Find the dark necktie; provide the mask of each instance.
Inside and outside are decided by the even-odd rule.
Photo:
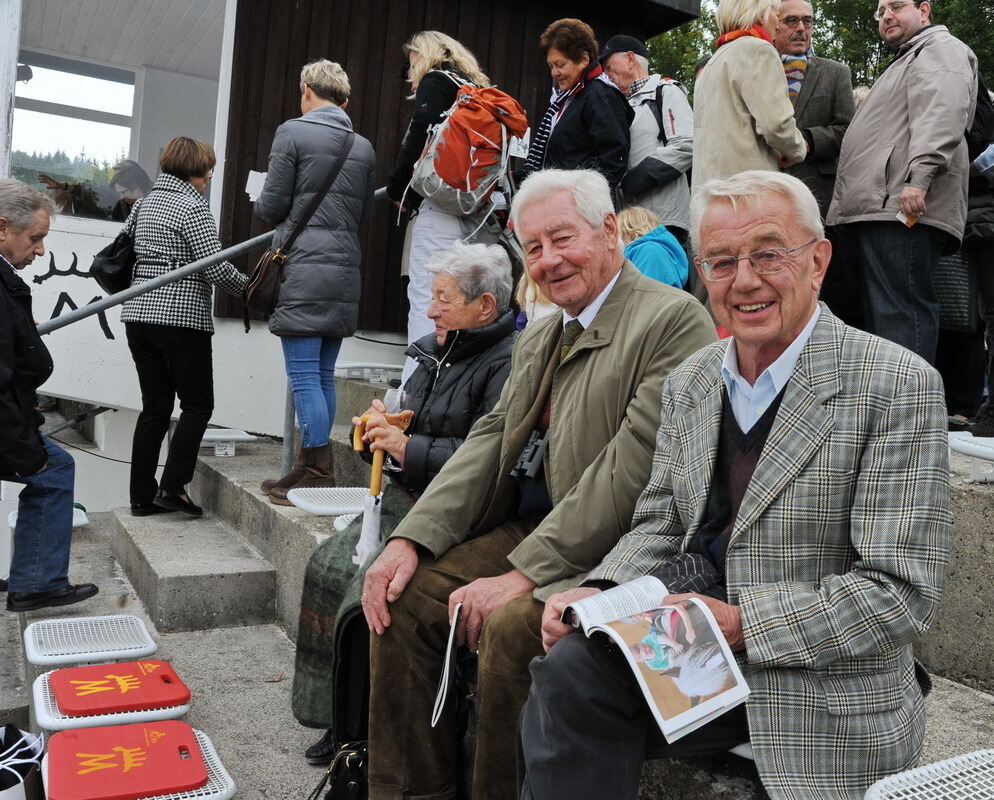
[[[560,356],[560,362],[565,360],[572,347],[576,342],[582,333],[584,328],[577,318],[568,322],[565,326],[563,334]]]

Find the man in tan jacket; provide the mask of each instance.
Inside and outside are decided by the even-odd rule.
[[[664,377],[688,355],[714,339],[714,327],[702,306],[687,294],[644,277],[622,256],[608,183],[596,172],[547,170],[529,177],[515,198],[511,214],[531,275],[547,297],[563,310],[528,327],[515,344],[510,376],[496,409],[481,419],[396,531],[367,574],[361,601],[372,632],[369,741],[371,798],[455,798],[459,729],[456,700],[451,696],[435,729],[429,724],[452,608],[463,603],[456,641],[478,653],[479,719],[473,780],[475,798],[515,798],[515,726],[529,687],[527,663],[542,652],[540,629],[542,602],[553,591],[577,585],[630,527],[635,502],[648,477],[660,409],[660,388]]]
[[[829,226],[848,225],[863,263],[865,329],[902,345],[933,363],[938,334],[939,306],[933,280],[940,255],[957,250],[965,227],[969,162],[964,133],[973,120],[977,88],[977,57],[944,27],[931,22],[931,4],[925,0],[880,0],[875,13],[881,37],[896,53],[858,109],[843,139],[833,197],[826,222]]]

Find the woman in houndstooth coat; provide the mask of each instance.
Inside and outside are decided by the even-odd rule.
[[[185,488],[193,475],[199,446],[213,410],[213,382],[211,337],[213,333],[211,306],[213,284],[237,296],[243,293],[248,279],[226,261],[177,282],[147,292],[124,303],[121,317],[137,370],[143,403],[133,437],[130,485],[131,512],[139,516],[176,510],[200,517],[202,510],[190,500]],[[160,172],[149,194],[136,204],[124,226],[134,237],[136,257],[132,286],[222,250],[214,219],[203,196],[217,160],[209,144],[183,136],[169,141],[160,158]],[[182,410],[170,443],[167,459],[158,485],[155,478],[158,457],[177,395]]]

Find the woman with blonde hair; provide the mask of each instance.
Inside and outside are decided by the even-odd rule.
[[[358,228],[371,214],[375,165],[372,143],[355,133],[346,110],[351,92],[349,77],[339,63],[324,59],[304,64],[300,76],[300,115],[278,126],[271,148],[267,178],[253,210],[260,219],[277,227],[273,244],[283,246],[316,193],[321,190],[340,158],[340,169],[298,238],[288,250],[278,302],[269,319],[269,331],[279,337],[301,434],[301,447],[292,469],[284,476],[264,480],[259,489],[276,505],[292,505],[287,493],[292,489],[335,487],[333,452],[328,440],[336,411],[334,372],[342,341],[353,334],[358,324],[361,253]]]
[[[522,273],[516,289],[515,298],[520,310],[516,325],[519,331],[538,320],[559,310],[545,295],[526,269]]]
[[[751,169],[776,170],[804,160],[809,147],[794,120],[794,109],[788,97],[784,67],[772,38],[777,29],[780,0],[719,0],[716,16],[719,33],[713,54],[697,80],[694,96],[694,149],[692,173],[694,188],[712,179],[725,177]]]
[[[617,214],[619,235],[625,246],[624,255],[646,276],[683,290],[687,281],[689,270],[689,264],[686,253],[674,235],[663,225],[652,211],[640,206],[631,206]]]
[[[422,154],[430,128],[441,121],[445,112],[454,104],[459,84],[468,82],[480,86],[491,86],[490,80],[481,69],[474,55],[462,44],[442,32],[430,30],[414,34],[402,48],[408,59],[408,81],[411,85],[414,110],[387,184],[388,195],[399,208],[413,213],[408,265],[408,292],[409,308],[407,332],[409,345],[433,331],[432,323],[427,317],[428,306],[431,301],[431,277],[424,267],[433,254],[466,237],[478,227],[479,220],[467,220],[443,210],[408,187],[416,163]],[[405,383],[418,364],[414,359],[408,357],[402,379]],[[476,234],[474,241],[488,241],[486,234]]]

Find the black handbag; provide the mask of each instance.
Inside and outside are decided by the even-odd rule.
[[[127,230],[121,230],[114,240],[95,255],[88,273],[109,296],[130,288],[136,261],[133,238]]]
[[[368,800],[368,754],[367,741],[355,741],[339,747],[321,780],[306,800],[319,800],[322,791],[327,785],[328,789],[323,800]]]
[[[249,312],[254,311],[264,314],[267,318],[276,307],[279,297],[280,286],[285,278],[284,267],[291,247],[296,239],[303,230],[332,186],[352,148],[355,136],[354,131],[348,131],[344,144],[319,190],[314,195],[285,242],[275,250],[268,249],[259,260],[249,274],[249,278],[244,299],[243,314],[246,333],[250,330]]]

